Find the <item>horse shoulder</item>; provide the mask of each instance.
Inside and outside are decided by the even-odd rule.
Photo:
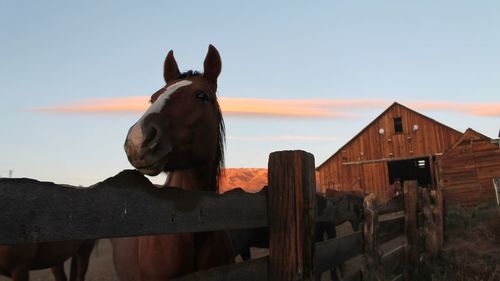
[[[193,234],[189,233],[181,234],[170,234],[139,237],[138,254],[138,263],[140,280],[166,280],[184,275],[196,271],[195,262],[195,250]]]
[[[113,263],[115,271],[118,276],[119,280],[124,281],[134,281],[139,280],[138,255],[138,250],[139,242],[138,237],[126,237],[122,238],[116,238],[110,239],[113,247]]]
[[[198,233],[194,234],[196,251],[196,270],[206,270],[213,267],[229,264],[234,262],[234,255],[230,237],[226,231],[218,231],[216,232],[210,232]]]

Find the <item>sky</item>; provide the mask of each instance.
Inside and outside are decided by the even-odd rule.
[[[223,67],[217,84],[227,132],[226,167],[266,167],[269,153],[280,150],[300,149],[313,153],[317,167],[395,101],[462,132],[469,128],[497,139],[500,127],[500,1],[246,1],[22,1],[0,1],[0,176],[26,177],[59,183],[88,186],[131,167],[122,148],[127,131],[140,117],[146,108],[149,96],[164,85],[162,67],[167,52],[172,49],[181,70],[200,70],[209,44],[213,44],[220,52]],[[159,182],[163,180],[161,176],[153,180]]]

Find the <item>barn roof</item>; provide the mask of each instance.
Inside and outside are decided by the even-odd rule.
[[[468,140],[476,139],[474,140],[481,139],[491,141],[491,138],[488,137],[470,128],[468,128],[458,140],[448,149],[440,156],[444,157],[452,151],[458,146],[465,140],[470,139]]]
[[[389,111],[394,107],[399,106],[405,110],[409,111],[425,119],[429,120],[449,129],[450,130],[460,134],[462,134],[463,133],[459,131],[439,122],[429,117],[409,108],[397,102],[394,102],[386,109],[366,126],[350,140],[340,148],[331,156],[315,169],[320,169],[321,167],[327,163],[339,153],[361,135],[369,128],[374,124],[380,119]]]

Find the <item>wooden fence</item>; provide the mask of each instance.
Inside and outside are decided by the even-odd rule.
[[[423,249],[438,249],[442,243],[442,198],[439,191],[418,189],[415,182],[405,182],[405,195],[397,197],[383,205],[377,206],[370,195],[365,201],[365,220],[363,231],[319,243],[314,242],[316,222],[332,221],[344,207],[341,202],[315,196],[315,169],[313,155],[302,151],[273,152],[269,159],[269,189],[252,195],[237,189],[220,195],[211,192],[191,191],[174,188],[157,189],[144,177],[136,171],[127,170],[89,188],[74,188],[28,179],[0,179],[0,244],[7,244],[105,238],[172,233],[210,231],[269,226],[270,239],[269,256],[199,272],[176,279],[185,281],[202,280],[311,280],[337,263],[362,255],[358,270],[351,271],[343,280],[398,280],[407,279],[414,273]],[[399,236],[404,236],[403,243],[386,252],[381,251],[381,245]]]
[[[500,206],[500,177],[495,177],[492,179],[495,192],[497,204],[497,206]]]

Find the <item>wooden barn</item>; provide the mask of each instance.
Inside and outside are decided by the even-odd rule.
[[[358,190],[377,193],[382,200],[392,197],[402,183],[406,180],[417,180],[420,186],[436,186],[439,181],[439,185],[445,192],[445,202],[448,195],[452,204],[461,203],[470,204],[494,197],[492,180],[492,176],[500,176],[500,153],[498,145],[492,144],[490,139],[473,131],[469,130],[464,134],[437,121],[395,102],[383,112],[348,142],[317,168],[320,180],[320,191],[325,192],[330,189],[343,191]],[[460,176],[472,171],[476,169],[474,175],[468,174],[464,179]],[[458,152],[462,149],[469,149],[468,155]],[[478,193],[482,194],[468,198],[469,193]],[[474,145],[463,148],[472,139]],[[490,152],[492,157],[486,157]]]
[[[469,128],[454,145],[438,158],[436,163],[437,171],[437,184],[443,191],[443,195],[447,204],[453,205],[458,204],[475,204],[487,201],[495,197],[492,178],[500,177],[500,147],[498,142]]]

